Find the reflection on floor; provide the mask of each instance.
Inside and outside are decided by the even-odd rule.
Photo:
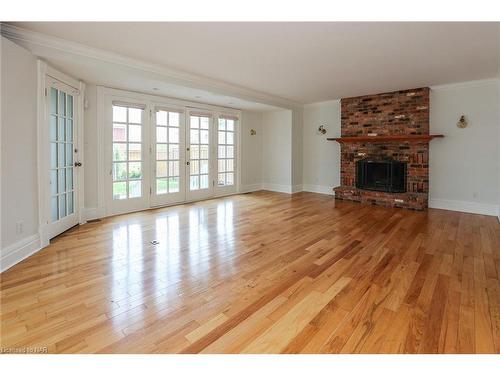
[[[266,191],[114,217],[76,228],[59,237],[48,247],[2,274],[1,285],[1,339],[3,348],[46,347],[49,352],[85,352],[280,353],[373,353],[500,352],[500,227],[497,218],[439,210],[416,212],[336,201],[331,196],[309,193],[289,195]]]

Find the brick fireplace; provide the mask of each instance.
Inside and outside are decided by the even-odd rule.
[[[334,188],[336,198],[364,203],[420,210],[427,208],[428,204],[429,178],[428,172],[429,152],[429,117],[429,88],[419,88],[414,89],[350,98],[341,99],[341,138],[336,138],[341,144],[341,186]],[[356,188],[356,182],[357,162],[365,160],[389,160],[406,163],[406,187],[404,192],[388,192]]]

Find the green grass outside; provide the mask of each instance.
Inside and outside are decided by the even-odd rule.
[[[119,182],[113,184],[113,196],[119,196],[126,195],[126,182]],[[166,191],[167,189],[168,181],[166,180],[157,180],[157,190],[160,191]],[[171,190],[174,190],[179,188],[179,186],[178,181],[170,184],[172,185],[170,186]]]

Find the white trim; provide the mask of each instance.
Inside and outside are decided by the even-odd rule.
[[[430,89],[436,91],[440,91],[456,89],[465,88],[477,87],[494,84],[499,84],[500,80],[499,78],[487,78],[489,79],[484,79],[458,82],[448,84],[436,85],[430,86]]]
[[[254,184],[244,185],[240,186],[240,193],[245,193],[257,191],[262,190],[262,184],[258,183]]]
[[[71,87],[76,90],[80,90],[81,86],[79,81],[68,75],[53,68],[49,65],[46,65],[46,74],[52,78],[53,78]],[[79,91],[78,94],[80,93]]]
[[[302,184],[296,185],[286,185],[282,184],[266,183],[265,182],[261,184],[261,190],[264,190],[283,193],[292,194],[304,191],[303,189],[303,185]]]
[[[84,198],[85,197],[84,190],[85,183],[84,180],[85,171],[84,146],[84,132],[85,126],[84,115],[85,109],[84,107],[86,84],[79,80],[79,95],[75,97],[78,111],[78,119],[77,117],[78,125],[77,129],[78,131],[76,148],[78,148],[78,161],[82,163],[82,165],[78,171],[78,196],[76,196],[78,208],[78,218],[79,224],[84,224],[86,221],[84,214],[85,205]]]
[[[38,234],[34,234],[6,247],[2,249],[1,254],[1,262],[0,272],[3,272],[35,253],[41,250],[40,238]]]
[[[105,90],[104,86],[96,86],[96,110],[97,132],[97,200],[98,210],[102,213],[101,217],[105,215],[106,206],[105,201],[105,187],[106,175],[105,177],[106,169],[104,163],[104,156],[105,154],[104,149],[105,145],[104,138],[105,135],[106,115],[104,110]]]
[[[49,239],[45,230],[47,223],[46,213],[48,209],[48,203],[46,198],[47,194],[45,183],[46,178],[47,178],[43,172],[47,161],[48,156],[45,154],[48,153],[46,144],[42,141],[45,137],[44,129],[46,128],[46,113],[46,102],[45,92],[46,84],[47,64],[41,60],[37,60],[37,151],[38,155],[37,160],[37,173],[38,203],[39,228],[38,233],[41,248],[49,245]]]
[[[195,102],[187,100],[166,96],[149,94],[133,91],[113,88],[102,85],[97,85],[98,91],[101,91],[101,95],[107,95],[119,97],[126,99],[129,99],[135,103],[139,100],[152,102],[153,106],[159,106],[161,105],[174,108],[187,110],[191,109],[198,110],[202,109],[211,112],[218,112],[226,114],[230,114],[240,118],[241,120],[241,110],[222,106]]]
[[[226,95],[236,96],[242,99],[248,100],[290,109],[296,106],[300,106],[303,104],[273,95],[216,80],[204,77],[159,65],[150,63],[137,59],[130,58],[114,53],[109,52],[60,38],[29,30],[24,29],[10,24],[2,24],[1,34],[9,39],[14,40],[20,43],[25,47],[31,50],[33,46],[41,46],[50,49],[67,53],[78,56],[83,56],[102,61],[144,71],[158,74],[172,82],[185,86],[199,88]]]
[[[288,194],[292,194],[292,186],[290,185],[279,184],[269,183],[264,182],[263,184],[262,182],[262,190],[263,190],[286,193]]]
[[[432,199],[432,197],[429,201],[429,208],[433,208],[440,209],[463,212],[477,214],[493,216],[497,216],[499,211],[499,206],[491,204],[472,202],[452,200],[440,199]]]
[[[334,196],[335,194],[333,187],[329,186],[317,185],[304,184],[303,187],[303,191],[308,192],[331,195]]]
[[[313,102],[305,104],[303,105],[304,109],[310,108],[319,107],[323,106],[328,105],[340,104],[341,99],[331,99],[333,100],[329,100],[317,102]]]
[[[85,208],[83,211],[83,218],[87,223],[89,220],[93,220],[105,217],[105,211],[102,209],[95,207],[91,208]]]

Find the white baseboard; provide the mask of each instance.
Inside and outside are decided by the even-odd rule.
[[[303,186],[303,191],[307,192],[311,192],[330,195],[335,195],[334,190],[333,192],[333,187],[331,186],[313,185],[305,184]]]
[[[308,192],[312,192],[331,195],[335,195],[333,189],[331,186],[311,185],[287,185],[268,183],[261,183],[263,184],[248,185],[246,186],[252,187],[252,190],[245,188],[245,190],[242,189],[241,192],[261,190],[266,190],[270,191],[286,193],[291,194],[301,192],[303,191]]]
[[[432,199],[432,197],[429,201],[429,207],[434,208],[455,211],[470,213],[493,216],[500,216],[499,211],[499,206],[495,205],[482,203],[462,201],[441,199]]]
[[[104,210],[103,208],[99,208],[95,207],[97,208],[85,208],[84,211],[84,220],[86,221],[93,220],[101,218],[105,216]]]
[[[277,192],[292,194],[292,186],[290,185],[286,185],[270,183],[262,183],[262,189],[265,190]]]
[[[262,190],[262,184],[258,183],[254,184],[242,185],[240,187],[240,193],[244,193],[256,191]]]
[[[18,263],[25,259],[31,255],[37,252],[41,249],[39,234],[35,234],[19,241],[6,247],[1,250],[0,272],[3,272]]]

